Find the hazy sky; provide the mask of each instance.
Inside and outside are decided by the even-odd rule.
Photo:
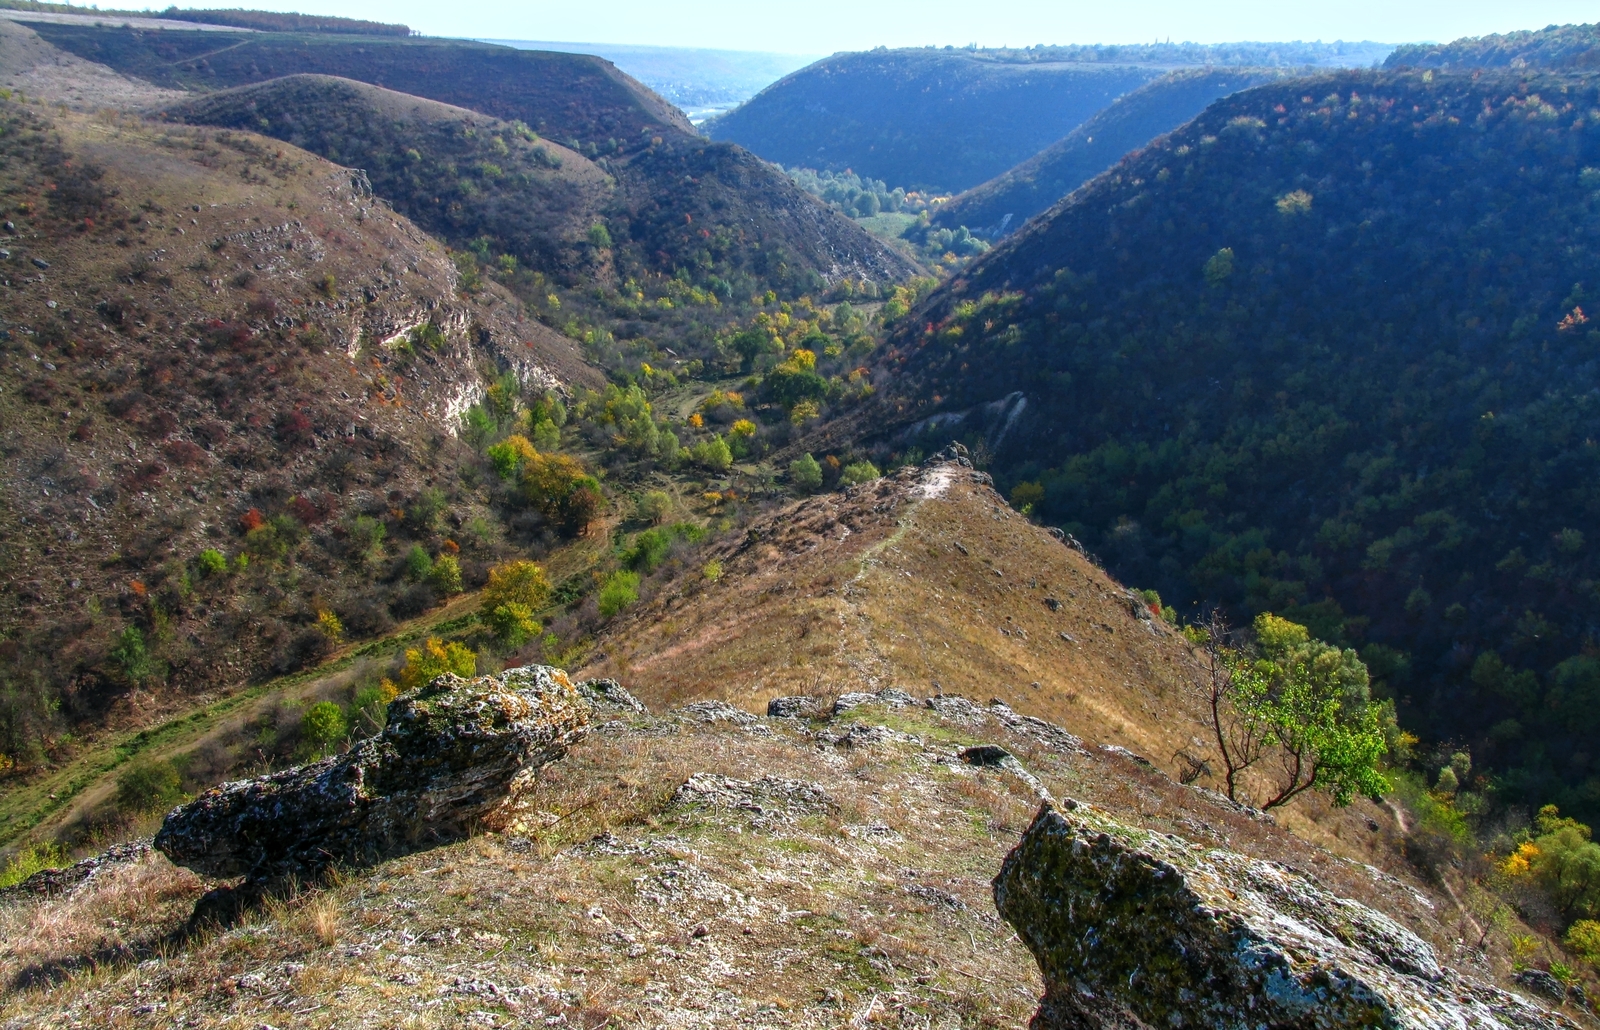
[[[988,46],[1046,43],[1142,42],[1160,38],[1205,42],[1335,39],[1395,42],[1437,40],[1600,19],[1600,5],[1576,0],[1349,0],[1311,4],[1269,0],[1055,0],[788,0],[605,0],[578,4],[569,0],[466,0],[445,5],[431,0],[218,0],[181,6],[240,6],[400,21],[432,35],[694,46],[817,54],[879,46],[960,45],[973,42]],[[143,4],[106,2],[102,6],[131,7]]]

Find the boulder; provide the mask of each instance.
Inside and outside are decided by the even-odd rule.
[[[1039,963],[1046,990],[1032,1024],[1035,1030],[1157,1027],[1274,1028],[1572,1028],[1577,1025],[1515,995],[1440,967],[1430,945],[1387,916],[1352,900],[1335,896],[1310,877],[1280,865],[1120,825],[1102,814],[1066,801],[1063,812],[1045,803],[993,881],[996,905]]]
[[[330,865],[362,865],[466,834],[474,827],[497,828],[541,766],[560,757],[587,729],[590,709],[562,670],[532,665],[470,680],[447,674],[390,702],[386,729],[339,756],[252,779],[221,784],[168,814],[153,845],[175,863],[215,878],[245,877],[245,891],[255,895],[281,885],[316,880]]]

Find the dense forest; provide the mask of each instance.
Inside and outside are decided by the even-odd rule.
[[[712,138],[737,143],[767,160],[786,165],[855,173],[924,192],[946,193],[968,188],[997,175],[1057,140],[1119,96],[1162,74],[1160,68],[1056,62],[1034,64],[983,59],[968,51],[910,49],[840,54],[818,62],[780,80],[734,111],[702,126]]]
[[[1600,24],[1553,25],[1541,30],[1464,38],[1447,44],[1409,44],[1397,48],[1384,63],[1386,68],[1481,68],[1518,69],[1522,67],[1592,69],[1600,64]]]
[[[1389,44],[1368,41],[1294,42],[1246,42],[1211,44],[1169,42],[1146,44],[1095,44],[1039,45],[1021,48],[967,48],[967,52],[981,59],[1014,63],[1063,62],[1083,63],[1142,64],[1170,67],[1360,68],[1374,65],[1395,49]]]
[[[1360,648],[1382,691],[1398,699],[1402,721],[1432,739],[1468,744],[1506,800],[1555,803],[1591,819],[1600,813],[1600,581],[1593,527],[1600,505],[1600,336],[1591,319],[1600,285],[1600,83],[1588,78],[1366,72],[1267,85],[1217,102],[1193,123],[1137,154],[979,261],[900,322],[885,363],[897,373],[883,411],[905,428],[880,446],[892,454],[965,434],[1021,506],[1077,535],[1126,580],[1158,588],[1183,613],[1221,602],[1237,612],[1274,611],[1310,625],[1317,636]]]
[[[1215,99],[1289,74],[1270,70],[1242,68],[1188,69],[1170,73],[1123,96],[1058,141],[1007,172],[959,195],[936,211],[933,221],[944,227],[972,226],[985,236],[995,237],[1017,229],[1026,221],[1112,165],[1124,155],[1192,119]]]

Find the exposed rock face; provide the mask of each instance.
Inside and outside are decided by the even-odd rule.
[[[559,757],[586,732],[590,710],[563,671],[532,665],[470,680],[447,674],[389,704],[387,729],[340,756],[253,779],[222,784],[169,814],[153,843],[172,861],[214,878],[245,876],[247,889],[260,890],[292,880],[309,881],[333,864],[365,864],[432,842],[462,836],[473,824],[492,828],[504,819],[539,767]]]
[[[1037,1029],[1179,1027],[1249,1028],[1568,1028],[1577,1025],[1514,995],[1441,968],[1430,946],[1390,918],[1354,901],[1334,896],[1310,878],[1285,867],[1224,851],[1207,851],[1176,837],[1131,830],[1068,801],[1069,813],[1044,805],[994,881],[996,905],[1038,960],[1047,990],[1032,1024]]]

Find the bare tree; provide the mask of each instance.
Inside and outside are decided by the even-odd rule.
[[[1213,609],[1202,626],[1205,632],[1204,653],[1205,688],[1216,743],[1224,769],[1225,793],[1229,799],[1239,803],[1240,776],[1263,757],[1268,749],[1269,728],[1252,711],[1242,710],[1234,704],[1230,691],[1233,678],[1232,651],[1230,646],[1231,628],[1220,611]]]

